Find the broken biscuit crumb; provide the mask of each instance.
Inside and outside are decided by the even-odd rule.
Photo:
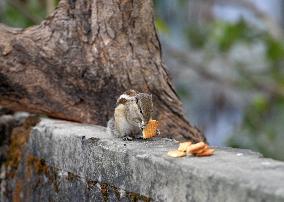
[[[179,144],[179,146],[178,150],[181,151],[185,152],[187,150],[188,146],[189,146],[193,143],[189,141],[187,142],[183,142]]]
[[[176,157],[174,158],[179,157],[183,157],[187,154],[185,152],[176,150],[172,150],[174,151],[170,151],[166,154],[171,157]]]
[[[213,155],[213,154],[215,150],[213,149],[208,149],[206,150],[201,153],[196,154],[196,156],[200,157],[209,156]]]
[[[186,154],[193,154],[200,150],[204,148],[206,144],[203,142],[198,142],[200,143],[193,144],[188,147],[187,148],[186,152],[188,153]]]
[[[158,121],[156,120],[150,120],[146,126],[143,131],[143,137],[144,139],[151,138],[157,135]]]

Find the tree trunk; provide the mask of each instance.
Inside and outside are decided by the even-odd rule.
[[[141,92],[148,92],[153,94],[155,111],[154,118],[160,121],[161,136],[172,137],[179,140],[188,139],[195,141],[205,140],[201,132],[186,121],[183,115],[181,103],[174,90],[161,60],[161,48],[154,25],[153,0],[114,0],[110,1],[100,0],[61,0],[56,10],[45,20],[39,25],[24,29],[14,29],[0,24],[0,105],[12,109],[44,114],[54,117],[79,122],[97,124],[105,126],[108,119],[112,116],[116,99],[121,93],[128,89],[134,89]]]

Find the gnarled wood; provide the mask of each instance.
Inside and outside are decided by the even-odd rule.
[[[13,109],[45,114],[49,116],[64,119],[80,122],[104,125],[112,114],[117,96],[127,89],[134,89],[138,91],[149,92],[153,94],[155,104],[155,112],[154,117],[161,122],[161,135],[178,139],[190,139],[196,141],[204,140],[202,133],[187,122],[183,116],[181,103],[174,90],[161,60],[160,46],[154,25],[152,0],[114,0],[110,1],[100,0],[61,0],[57,8],[50,17],[43,21],[40,25],[24,29],[15,29],[0,25],[0,105]]]

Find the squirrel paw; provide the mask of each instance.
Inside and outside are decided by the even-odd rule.
[[[124,142],[125,141],[132,141],[133,139],[133,138],[129,136],[126,136],[122,138]]]
[[[160,130],[158,128],[156,131],[157,136],[158,135],[160,135]]]

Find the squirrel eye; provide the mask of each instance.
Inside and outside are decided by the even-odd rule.
[[[143,114],[141,109],[140,108],[140,113]]]

